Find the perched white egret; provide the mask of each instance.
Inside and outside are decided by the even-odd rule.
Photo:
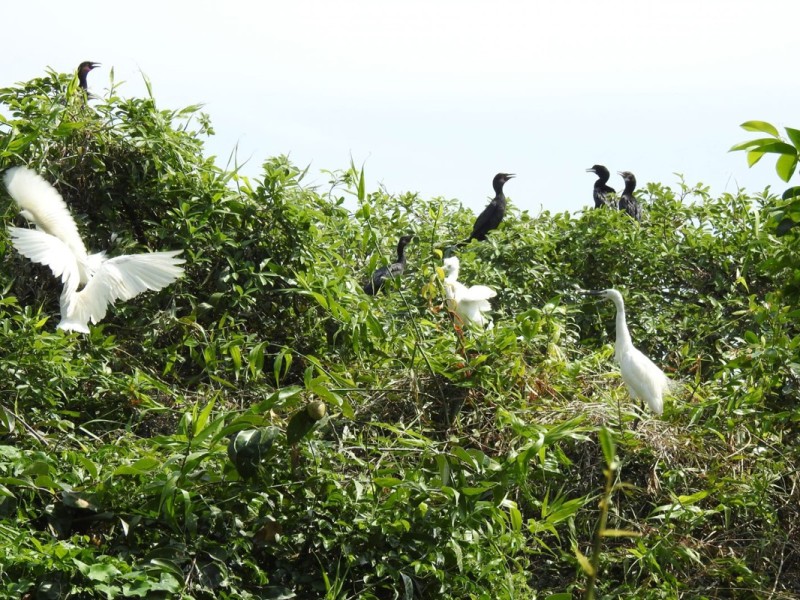
[[[496,296],[496,292],[487,286],[479,285],[468,287],[457,281],[460,267],[460,260],[455,256],[444,259],[443,264],[445,275],[444,284],[449,306],[465,324],[474,323],[482,327],[490,321],[483,313],[492,309],[488,300]]]
[[[659,415],[663,413],[663,395],[668,389],[671,382],[660,368],[634,346],[627,325],[623,297],[616,289],[606,289],[604,290],[580,290],[582,293],[601,297],[611,300],[616,308],[616,329],[615,358],[620,367],[622,378],[633,398],[645,401],[653,412]]]
[[[48,266],[56,277],[61,279],[64,287],[60,298],[61,320],[57,328],[88,333],[88,322],[97,323],[105,317],[108,305],[118,300],[128,300],[147,290],[161,290],[182,275],[184,259],[176,257],[181,251],[156,252],[106,258],[105,252],[89,255],[68,208],[56,189],[36,173],[24,167],[14,167],[5,172],[4,181],[9,193],[18,205],[23,216],[34,225],[35,229],[9,227],[12,243],[19,253],[33,261]]]

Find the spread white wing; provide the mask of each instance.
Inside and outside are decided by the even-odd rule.
[[[87,251],[72,217],[66,204],[61,196],[53,186],[36,173],[24,167],[15,167],[7,170],[4,176],[4,181],[9,193],[18,205],[23,216],[34,223],[38,229],[59,239],[80,259],[87,255]]]
[[[120,256],[104,261],[81,291],[66,291],[62,296],[62,321],[58,326],[63,329],[75,329],[79,331],[88,331],[86,325],[89,321],[97,323],[105,317],[109,305],[119,300],[128,300],[147,290],[159,290],[169,285],[183,274],[183,268],[179,266],[186,261],[176,256],[182,251],[170,251]],[[82,329],[74,326],[84,324]]]
[[[10,236],[13,245],[18,252],[32,261],[49,267],[55,276],[61,279],[65,287],[77,288],[80,278],[78,261],[68,246],[58,238],[39,230],[9,227]]]
[[[496,296],[496,291],[484,285],[475,285],[464,289],[462,298],[466,301],[475,302],[485,301]]]

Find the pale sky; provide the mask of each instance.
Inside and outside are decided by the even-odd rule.
[[[89,78],[91,91],[103,94],[112,66],[124,96],[144,95],[141,72],[150,78],[159,108],[172,109],[202,103],[217,133],[206,145],[223,166],[235,145],[246,174],[257,176],[264,159],[286,153],[301,168],[311,164],[307,181],[327,190],[327,176],[319,172],[364,163],[369,187],[381,184],[392,194],[415,190],[425,197],[457,198],[477,212],[488,202],[493,174],[504,171],[518,174],[506,187],[507,196],[520,209],[574,212],[590,205],[594,176],[584,171],[595,163],[634,172],[641,185],[654,180],[674,187],[679,172],[692,184],[702,180],[716,195],[742,187],[757,193],[770,183],[779,194],[784,188],[769,157],[749,170],[743,153],[727,153],[731,145],[754,136],[738,128],[741,122],[757,118],[782,126],[800,127],[800,80],[797,76],[796,28],[800,20],[798,0],[670,0],[550,1],[402,0],[285,0],[281,2],[140,1],[132,3],[35,0],[4,5],[4,52],[0,58],[1,86],[42,76],[47,66],[71,73],[83,59],[103,63]],[[609,184],[621,191],[622,180],[614,173]]]

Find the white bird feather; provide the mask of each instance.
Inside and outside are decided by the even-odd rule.
[[[489,323],[489,319],[484,313],[492,309],[488,300],[496,296],[496,291],[484,285],[476,285],[468,287],[457,280],[460,268],[460,262],[457,256],[444,258],[443,265],[445,276],[444,284],[449,307],[453,310],[464,323],[469,324],[473,323],[482,327]]]
[[[78,232],[77,226],[59,192],[40,176],[24,167],[14,167],[6,172],[4,180],[9,193],[18,205],[22,215],[34,225],[37,229],[9,228],[12,243],[19,253],[33,261],[49,267],[55,276],[61,279],[63,286],[60,302],[62,319],[57,328],[88,333],[88,322],[97,323],[105,317],[108,306],[119,300],[128,300],[147,290],[159,290],[169,285],[182,275],[184,259],[178,258],[181,251],[155,252],[106,258],[104,253],[89,254]]]
[[[663,396],[668,390],[672,382],[661,369],[639,350],[633,346],[632,340],[627,326],[623,296],[616,290],[612,288],[604,290],[580,290],[584,293],[602,297],[611,300],[616,308],[616,327],[615,358],[620,367],[622,378],[632,398],[645,401],[655,414],[661,415],[663,411]]]

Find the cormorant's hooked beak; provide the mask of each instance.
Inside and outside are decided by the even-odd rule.
[[[620,176],[624,177],[624,173],[623,172],[619,172],[618,170],[617,174]]]
[[[90,66],[90,70],[101,66],[101,63],[90,62],[89,64]]]
[[[509,179],[514,178],[516,175],[512,173],[508,174],[506,174],[506,178]]]

